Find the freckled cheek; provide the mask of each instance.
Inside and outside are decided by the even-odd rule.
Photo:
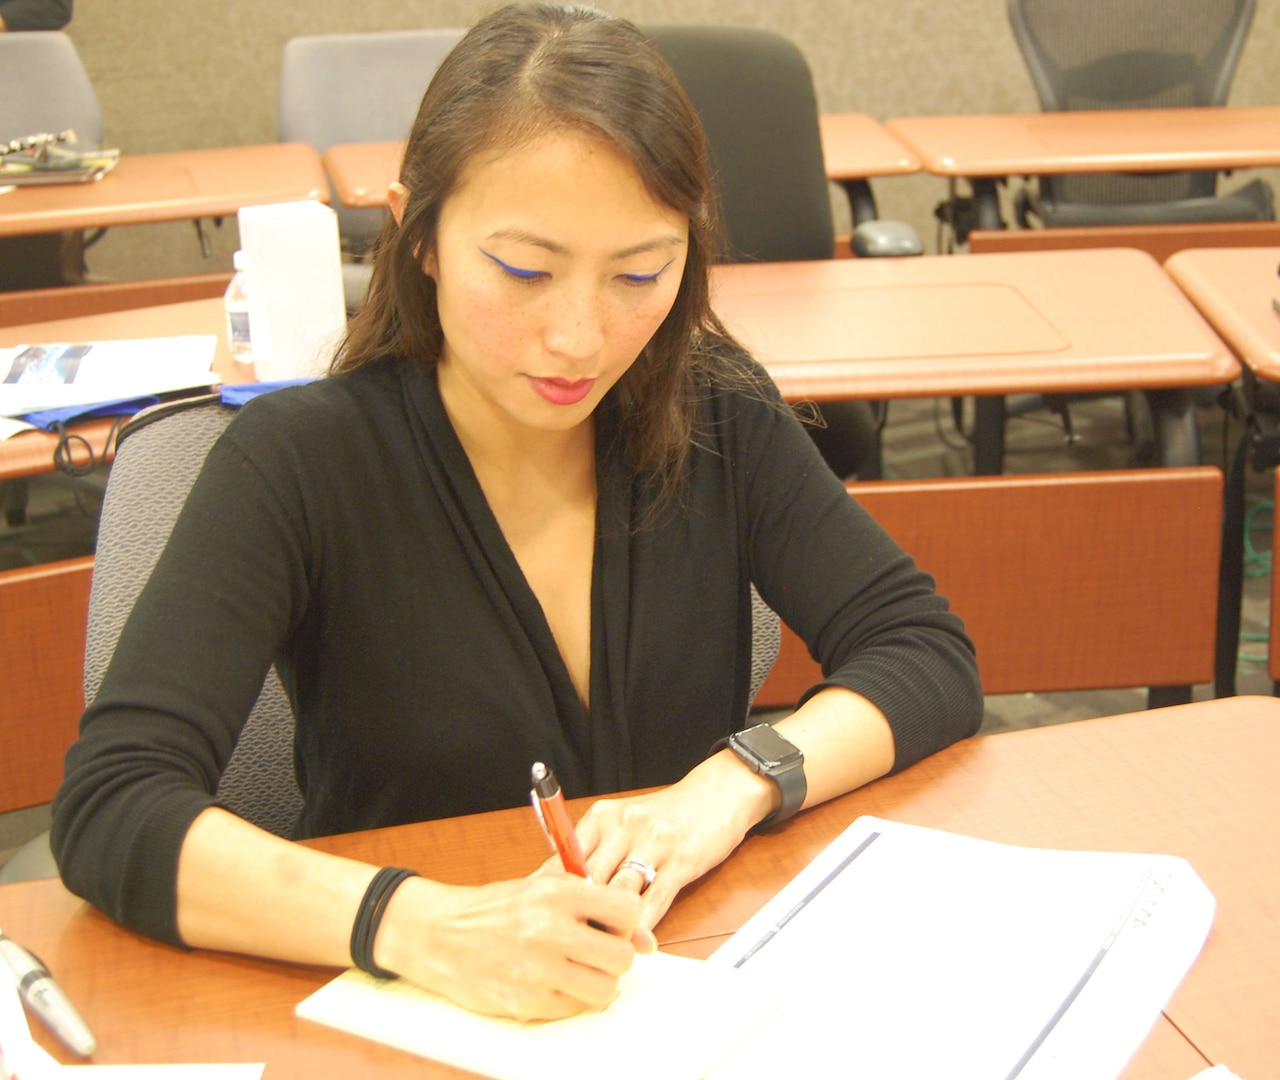
[[[613,338],[619,352],[627,352],[629,359],[634,359],[657,331],[670,311],[673,301],[661,301],[638,308],[631,309],[615,317],[612,324]]]
[[[440,310],[442,327],[447,341],[455,348],[460,348],[465,340],[482,353],[474,359],[481,363],[499,363],[526,348],[536,338],[538,321],[535,313],[527,306],[514,303],[482,289],[461,289],[441,298]]]

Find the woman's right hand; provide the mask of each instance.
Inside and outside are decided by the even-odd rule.
[[[523,879],[476,887],[449,886],[420,877],[409,878],[394,893],[375,941],[374,958],[378,965],[476,1012],[528,1020],[555,1019],[607,1005],[617,993],[617,981],[630,967],[636,952],[654,952],[657,943],[644,924],[641,898],[629,891],[594,884],[569,874],[542,873]],[[596,929],[589,920],[609,929]]]

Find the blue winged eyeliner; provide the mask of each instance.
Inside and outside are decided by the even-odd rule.
[[[506,263],[499,258],[481,247],[477,249],[509,274],[522,281],[531,281],[547,275],[547,271],[533,270],[516,267]],[[630,284],[641,285],[654,281],[670,266],[674,259],[670,259],[658,270],[651,274],[624,274],[618,275]]]
[[[498,265],[505,271],[513,276],[522,280],[531,280],[541,276],[546,272],[541,271],[524,269],[512,266],[507,264],[497,257],[480,247],[480,251]]]

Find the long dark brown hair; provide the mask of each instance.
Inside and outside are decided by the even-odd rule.
[[[441,208],[476,153],[512,149],[556,128],[572,127],[611,142],[629,159],[652,198],[689,219],[688,256],[672,311],[605,401],[617,411],[635,471],[656,479],[660,500],[675,490],[694,434],[699,370],[743,373],[733,358],[738,351],[709,306],[708,266],[722,245],[703,129],[676,76],[646,37],[631,22],[585,7],[523,2],[500,8],[477,23],[443,61],[426,91],[408,140],[399,180],[409,191],[401,225],[389,219],[376,241],[370,290],[334,360],[333,371],[346,371],[390,355],[432,371],[444,346],[434,282],[423,270],[424,255],[435,243]]]

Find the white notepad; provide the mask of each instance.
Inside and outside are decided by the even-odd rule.
[[[781,1002],[777,994],[750,974],[668,954],[638,955],[631,970],[620,981],[620,994],[608,1008],[550,1022],[527,1023],[478,1015],[402,980],[383,981],[353,969],[338,977],[297,1005],[298,1016],[499,1080],[612,1080],[701,1080],[732,1052]]]

